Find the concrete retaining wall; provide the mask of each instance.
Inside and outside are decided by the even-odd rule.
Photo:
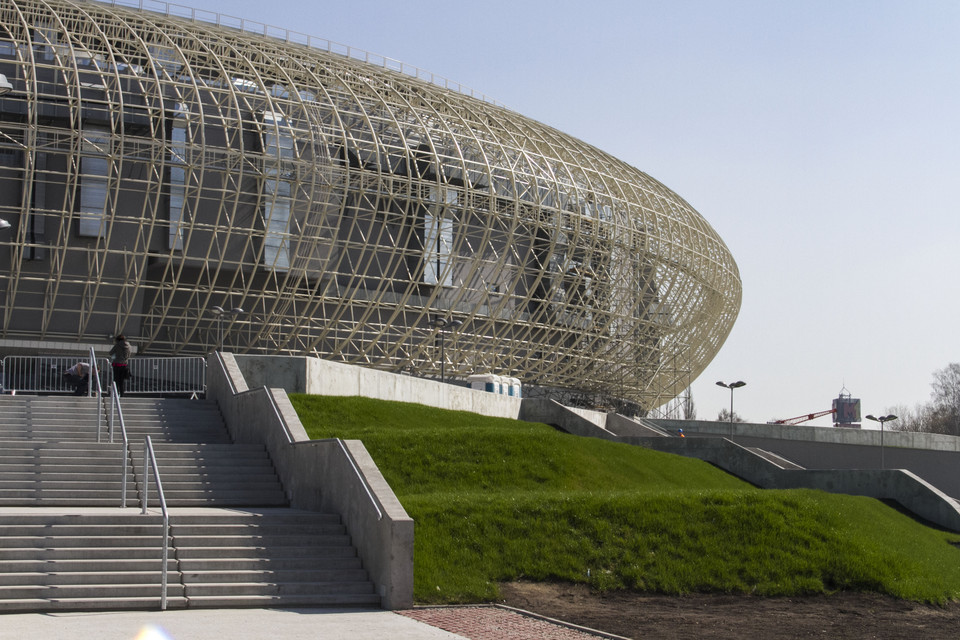
[[[604,412],[596,411],[575,407],[564,407],[569,411],[573,412],[597,426],[606,429],[607,424],[608,414]]]
[[[770,438],[781,440],[795,440],[815,442],[879,447],[881,440],[880,430],[794,425],[784,425],[749,423],[733,423],[732,432],[730,423],[692,420],[644,419],[658,425],[670,432],[674,432],[680,427],[688,434],[717,435],[721,436]],[[888,427],[882,435],[885,446],[893,447],[960,452],[960,437],[937,434],[891,431]]]
[[[881,441],[881,432],[821,427],[805,427],[798,425],[735,424],[733,440],[745,446],[765,449],[808,469],[906,469],[952,497],[960,497],[960,475],[956,471],[960,466],[960,438],[935,434],[885,432]],[[726,423],[709,423],[694,421],[674,421],[658,419],[649,421],[665,427],[683,428],[688,435],[726,435],[728,427]]]
[[[524,398],[519,419],[532,422],[539,422],[552,425],[568,433],[581,436],[615,440],[617,437],[578,413],[552,400],[544,398]]]
[[[208,361],[208,397],[217,401],[235,442],[263,444],[269,452],[293,508],[339,513],[386,608],[391,609],[407,608],[413,606],[413,555],[414,525],[360,441],[332,439],[310,441],[283,389],[269,389],[263,386],[250,390],[235,358],[230,354],[212,354]],[[295,375],[295,369],[290,368],[291,380]]]
[[[885,500],[892,500],[923,519],[950,530],[960,532],[960,509],[955,501],[935,487],[909,471],[902,469],[830,470],[792,470],[782,469],[748,449],[726,439],[715,438],[621,438],[626,442],[666,452],[702,459],[759,487],[773,489],[806,488],[851,495],[859,495]]]
[[[521,399],[415,377],[387,372],[315,358],[276,356],[234,356],[250,387],[263,386],[282,388],[289,393],[304,393],[316,395],[361,396],[384,400],[416,403],[439,408],[468,411],[486,416],[516,419],[520,413]]]
[[[689,437],[685,438],[617,436],[590,423],[569,409],[554,402],[542,401],[537,404],[525,402],[523,419],[545,422],[577,435],[614,440],[665,452],[704,460],[759,487],[766,488],[807,488],[894,501],[920,517],[945,528],[960,532],[960,509],[955,501],[924,479],[905,469],[793,470],[782,468],[747,448],[728,439],[719,437]],[[687,432],[686,421],[673,421],[653,420],[661,428],[683,428]],[[617,417],[617,424],[627,418]],[[679,426],[664,423],[679,422]]]

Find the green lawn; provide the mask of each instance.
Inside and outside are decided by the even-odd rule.
[[[927,527],[876,500],[805,490],[760,490],[700,461],[610,442],[564,434],[546,425],[360,398],[295,395],[290,396],[310,437],[361,439],[415,523],[415,599],[425,604],[488,601],[497,598],[499,582],[519,579],[582,582],[599,589],[626,589],[673,594],[708,592],[800,595],[845,589],[875,591],[913,600],[940,602],[960,598],[960,558],[960,536]]]

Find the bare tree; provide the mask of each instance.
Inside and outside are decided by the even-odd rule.
[[[742,423],[746,421],[735,412],[733,412],[731,421],[731,414],[729,410],[725,408],[720,410],[717,417],[717,422],[729,422]]]
[[[951,363],[946,367],[934,372],[934,379],[928,431],[952,435],[960,435],[960,363]]]
[[[924,404],[919,404],[915,407],[911,408],[906,405],[898,405],[891,407],[887,407],[884,411],[885,414],[892,414],[898,416],[897,420],[889,422],[887,428],[898,431],[913,432],[923,432],[928,431],[930,407]]]
[[[888,408],[885,412],[897,415],[899,419],[890,423],[890,427],[895,430],[937,433],[951,435],[960,435],[960,363],[951,363],[945,368],[935,371],[932,385],[931,402],[917,405],[913,410],[903,404]]]
[[[696,420],[696,407],[693,399],[692,388],[687,387],[686,396],[684,397],[682,406],[684,419],[689,420]]]

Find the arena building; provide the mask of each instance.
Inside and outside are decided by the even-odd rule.
[[[110,337],[123,331],[143,355],[203,354],[220,347],[239,353],[309,355],[426,377],[494,373],[520,378],[524,385],[598,404],[616,400],[651,410],[677,396],[711,361],[729,333],[740,308],[741,285],[736,264],[720,237],[687,202],[653,178],[592,146],[419,69],[304,35],[160,2],[110,3],[76,0],[3,0],[0,13],[0,218],[10,225],[0,231],[0,355],[26,343],[39,352],[108,344]]]

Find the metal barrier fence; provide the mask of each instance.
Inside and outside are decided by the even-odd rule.
[[[181,395],[196,396],[206,394],[206,360],[202,357],[135,357],[130,359],[129,366],[131,377],[127,379],[125,394],[156,395]],[[89,358],[73,356],[5,356],[2,361],[2,391],[8,393],[70,394],[86,395],[89,387],[86,382],[82,383],[82,393],[77,393],[79,381],[64,374],[77,363],[89,363]],[[97,358],[95,368],[103,388],[109,388],[112,382],[112,368],[107,358]]]

